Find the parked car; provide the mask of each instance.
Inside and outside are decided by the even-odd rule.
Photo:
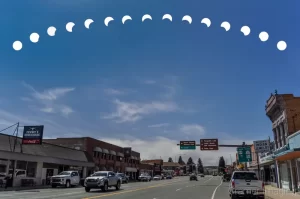
[[[147,181],[147,182],[151,181],[151,176],[148,174],[141,174],[138,178],[139,181]]]
[[[202,173],[200,173],[199,175],[200,177],[204,177],[206,176]]]
[[[172,175],[168,175],[167,174],[166,179],[172,179],[173,178]]]
[[[78,172],[79,171],[64,171],[58,174],[59,175],[52,176],[50,182],[52,187],[55,188],[58,186],[64,186],[68,188],[70,188],[72,186],[76,186],[80,185],[80,176]]]
[[[153,177],[153,180],[162,180],[162,176],[161,175],[157,175]]]
[[[198,179],[197,175],[193,174],[191,174],[190,177],[190,181],[194,180],[197,181],[198,181]]]
[[[117,191],[118,190],[119,190],[121,186],[121,182],[120,177],[113,172],[109,171],[98,171],[100,172],[96,172],[89,177],[86,178],[84,184],[86,193],[87,192],[88,192],[92,189],[100,189],[105,192],[106,190],[107,192],[108,188],[115,187]]]
[[[127,177],[124,173],[117,173],[116,175],[121,178],[121,182],[124,183],[128,183],[129,181],[128,175]]]
[[[232,175],[230,182],[229,189],[229,195],[231,199],[235,199],[241,197],[245,197],[249,198],[249,196],[261,199],[265,199],[265,193],[264,182],[260,181],[257,177],[255,172],[247,171],[235,171]]]

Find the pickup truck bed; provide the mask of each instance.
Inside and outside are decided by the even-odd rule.
[[[263,199],[265,198],[264,189],[264,183],[257,178],[255,173],[254,172],[244,171],[237,171],[235,172],[234,172],[230,181],[229,192],[230,198],[234,199],[247,196]]]

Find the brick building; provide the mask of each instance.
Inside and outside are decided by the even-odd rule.
[[[153,164],[153,175],[161,175],[163,170],[163,160],[161,159],[154,159],[152,160],[145,160],[141,161],[141,163],[146,164]]]
[[[126,173],[132,179],[137,179],[139,173],[140,157],[140,153],[131,150],[131,154],[126,157],[124,154],[124,148],[92,138],[88,137],[80,137],[78,138],[66,138],[48,139],[44,139],[43,142],[46,142],[67,147],[75,149],[80,150],[86,151],[90,156],[92,156],[95,163],[95,168],[90,170],[89,174],[93,172],[93,171],[110,170],[110,171]]]
[[[299,185],[300,177],[298,171],[300,168],[300,163],[297,162],[300,161],[300,148],[295,148],[294,141],[298,139],[295,133],[300,130],[300,97],[296,97],[292,94],[279,94],[278,95],[276,91],[275,94],[271,94],[265,105],[265,113],[272,123],[272,128],[275,146],[274,155],[276,162],[277,179],[278,187],[289,190],[293,191],[297,191],[299,189]]]

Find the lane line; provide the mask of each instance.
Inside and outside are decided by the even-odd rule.
[[[221,180],[221,182],[215,189],[212,195],[211,199],[214,199],[217,189],[223,184],[223,180]]]
[[[182,189],[180,188],[175,191],[180,191]]]
[[[105,197],[110,196],[122,194],[126,193],[135,192],[143,190],[147,190],[148,189],[161,187],[168,186],[172,185],[178,182],[179,182],[183,181],[181,180],[173,182],[170,183],[162,184],[141,188],[130,190],[119,192],[111,193],[102,195],[87,197],[81,199],[92,199]]]

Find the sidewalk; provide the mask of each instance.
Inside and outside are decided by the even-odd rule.
[[[8,187],[6,190],[4,187],[0,187],[0,192],[3,191],[17,191],[26,190],[41,189],[47,189],[52,187],[48,185],[49,186],[35,186],[19,187]]]
[[[265,188],[265,194],[266,198],[271,199],[300,199],[300,193],[296,193],[294,194],[293,192],[277,188],[270,185],[266,185]]]

